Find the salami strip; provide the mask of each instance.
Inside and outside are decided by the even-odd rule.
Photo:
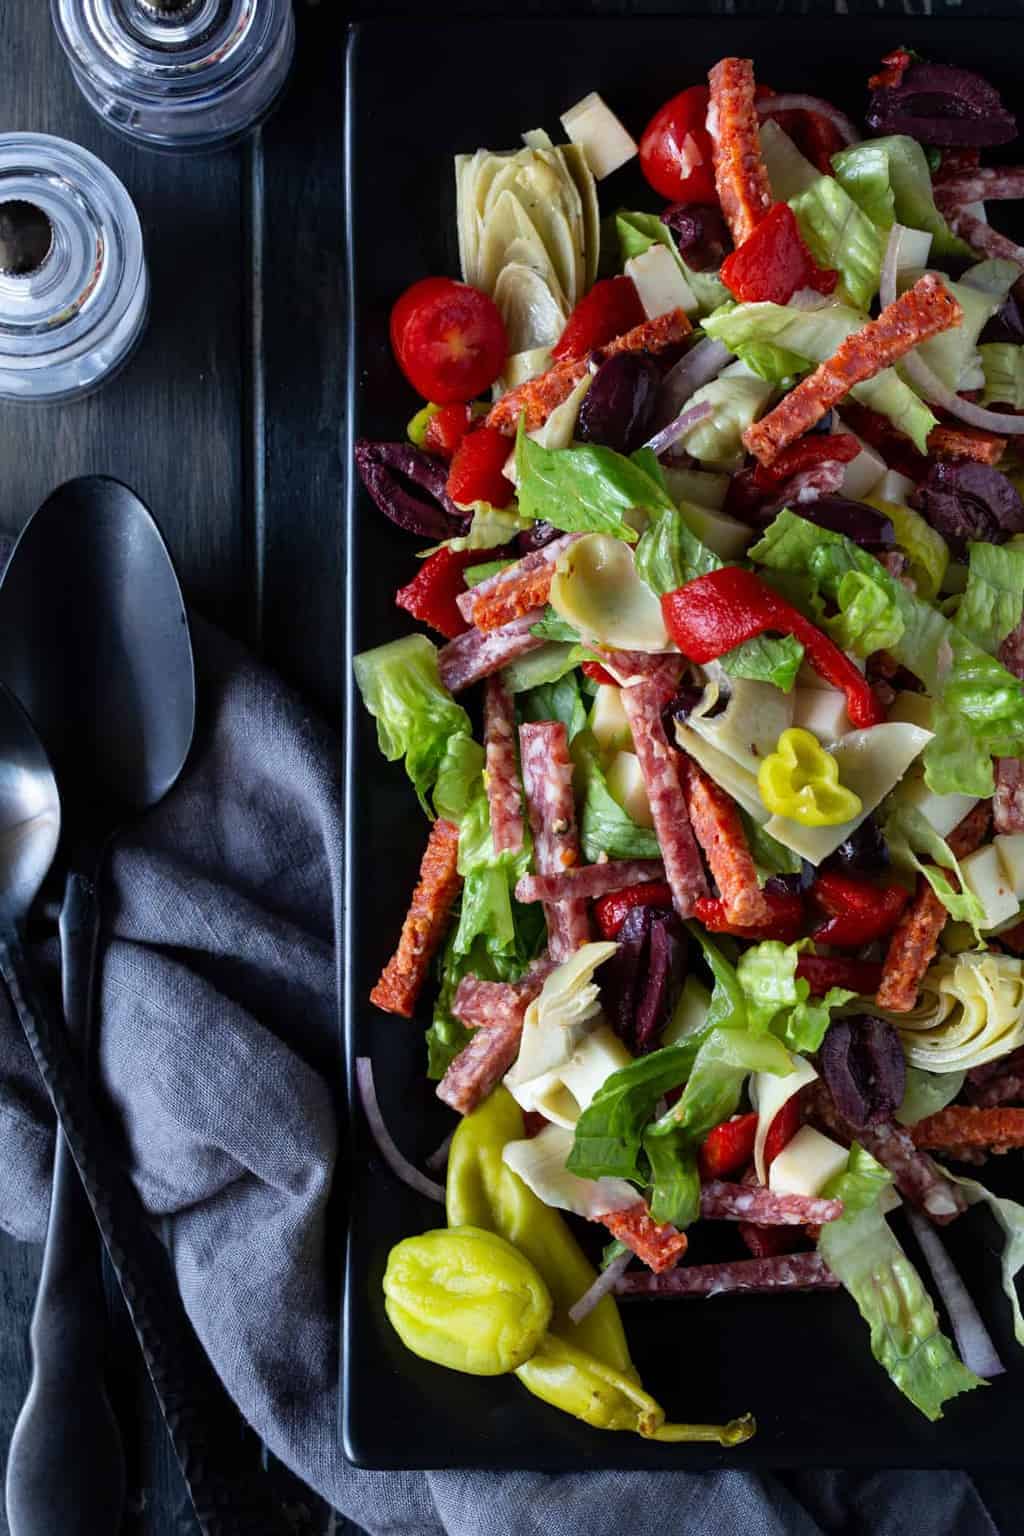
[[[890,1171],[897,1190],[915,1206],[921,1209],[937,1224],[948,1224],[966,1209],[967,1202],[960,1189],[927,1154],[919,1150],[910,1131],[892,1122],[883,1123],[863,1128],[853,1128],[840,1116],[826,1087],[816,1084],[806,1100],[812,1120],[818,1119],[845,1143],[858,1142]]]
[[[736,806],[729,796],[691,759],[680,758],[680,774],[690,821],[725,906],[725,915],[729,922],[750,927],[770,918],[770,909],[758,883],[756,870]]]
[[[521,725],[519,734],[522,771],[534,844],[534,859],[538,874],[546,876],[561,874],[579,862],[579,845],[572,785],[573,764],[569,755],[566,727],[560,721]],[[551,959],[562,962],[590,938],[590,927],[586,902],[579,899],[554,901],[545,905]]]
[[[1024,1103],[1024,1062],[1017,1070],[1008,1069],[987,1081],[978,1084],[969,1082],[966,1088],[966,1094],[971,1104],[980,1108],[989,1108],[1008,1103]]]
[[[528,875],[519,880],[515,889],[516,900],[525,903],[540,901],[552,902],[570,899],[593,900],[638,884],[664,880],[664,864],[659,860],[609,860],[602,863],[571,867],[561,874],[532,876]]]
[[[1016,758],[997,758],[995,762],[995,792],[992,806],[995,832],[1003,834],[1024,832],[1024,761]]]
[[[499,676],[492,675],[485,681],[484,728],[486,784],[492,838],[495,854],[520,851],[524,836],[522,798],[515,745],[515,719],[513,698]]]
[[[670,696],[661,677],[656,676],[623,689],[622,698],[648,795],[656,832],[675,906],[680,918],[690,917],[697,898],[708,894],[708,886],[699,851],[689,819],[679,776],[679,757],[668,744],[660,713]]]
[[[763,1226],[797,1226],[809,1223],[821,1225],[839,1218],[843,1211],[842,1201],[775,1192],[762,1185],[718,1181],[710,1181],[701,1187],[701,1216],[706,1219],[748,1222]]]
[[[720,204],[736,248],[745,241],[770,208],[772,200],[770,183],[761,152],[752,60],[726,57],[709,71],[710,99],[705,126],[711,138],[714,175]]]
[[[965,426],[939,425],[930,431],[927,441],[929,456],[942,460],[952,460],[965,458],[993,466],[998,463],[1007,447],[1007,439],[981,429]]]
[[[698,1266],[684,1266],[664,1275],[627,1271],[615,1285],[615,1295],[627,1297],[708,1297],[729,1293],[763,1294],[773,1292],[839,1288],[839,1282],[816,1251],[766,1258],[758,1258]]]
[[[1024,679],[1024,618],[1021,623],[1012,631],[1003,642],[998,653],[998,661],[1018,679]]]
[[[525,430],[532,431],[543,425],[552,411],[566,399],[593,363],[622,351],[660,353],[684,340],[693,329],[683,309],[676,309],[640,325],[614,339],[598,352],[581,359],[560,361],[545,373],[516,387],[497,401],[488,414],[485,423],[510,435],[515,435],[520,416],[525,416]]]
[[[510,662],[540,647],[545,641],[531,634],[531,627],[543,617],[543,609],[537,609],[498,629],[485,633],[473,628],[449,642],[438,652],[438,667],[441,681],[450,692],[455,693],[499,670]]]
[[[463,618],[482,630],[493,630],[537,607],[543,607],[547,600],[555,564],[562,552],[583,535],[569,532],[458,595],[456,601]]]
[[[1024,248],[998,231],[964,207],[955,205],[937,196],[936,201],[954,232],[980,255],[995,259],[1008,259],[1024,267]]]
[[[950,1106],[917,1122],[910,1130],[916,1146],[941,1150],[980,1148],[1003,1151],[1024,1145],[1024,1108],[1000,1108],[968,1106]]]
[[[628,687],[642,681],[657,681],[664,694],[665,702],[673,695],[682,674],[684,663],[676,653],[651,653],[609,649],[595,645],[594,650],[602,659],[602,664],[621,686]]]
[[[457,872],[458,828],[449,821],[438,819],[432,826],[420,868],[419,877],[403,926],[398,947],[370,995],[370,1001],[383,1010],[410,1018],[433,957],[439,946],[447,925],[452,905],[462,885],[462,879]]]
[[[844,339],[834,354],[795,387],[770,413],[744,431],[743,444],[765,465],[771,465],[782,449],[801,436],[858,384],[872,378],[923,341],[962,322],[962,310],[939,276],[928,272],[873,320]]]
[[[936,200],[940,207],[944,204],[960,208],[965,204],[993,200],[1013,200],[1024,198],[1024,167],[979,167],[944,177],[935,187]]]
[[[472,1039],[449,1066],[436,1091],[439,1098],[460,1114],[470,1114],[488,1095],[511,1068],[518,1054],[523,1025],[521,1011],[518,1017],[477,1029]]]
[[[958,860],[975,851],[984,840],[988,832],[991,816],[991,808],[988,801],[980,800],[965,816],[948,837],[947,842],[951,851]]]
[[[624,1210],[613,1211],[602,1215],[599,1220],[615,1238],[625,1244],[657,1276],[672,1269],[686,1251],[688,1245],[687,1236],[668,1223],[660,1224],[655,1222],[645,1202],[641,1200]]]
[[[528,1004],[540,993],[550,968],[543,967],[529,973],[518,982],[510,983],[487,981],[474,976],[466,976],[460,982],[453,999],[451,1012],[468,1028],[486,1028],[509,1022],[517,1018],[521,1022]]]

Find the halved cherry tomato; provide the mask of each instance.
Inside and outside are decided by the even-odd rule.
[[[713,168],[711,139],[705,126],[710,94],[707,86],[691,86],[672,98],[661,107],[648,124],[640,141],[639,154],[642,171],[651,187],[667,200],[704,204],[718,204]]]
[[[739,1171],[747,1165],[753,1154],[759,1115],[755,1112],[736,1116],[711,1129],[698,1151],[698,1164],[702,1179],[719,1179]]]
[[[470,566],[481,563],[481,550],[468,550],[457,553],[444,546],[426,560],[412,581],[397,591],[395,600],[399,606],[449,639],[463,633],[470,627],[457,606],[457,597],[466,590],[463,572]]]
[[[509,348],[504,323],[492,298],[467,284],[441,277],[424,279],[410,287],[399,299],[391,312],[390,333],[394,355],[410,384],[425,398],[440,405],[465,402],[485,391],[501,373]]]
[[[453,403],[439,407],[431,416],[425,428],[423,447],[426,452],[450,463],[463,438],[472,419],[472,410],[467,404]]]
[[[798,289],[809,287],[820,293],[832,293],[838,280],[838,272],[819,268],[801,236],[794,213],[786,203],[775,203],[742,245],[726,258],[721,269],[721,279],[739,302],[770,301],[784,306]]]
[[[601,685],[618,686],[616,679],[599,663],[591,661],[583,661],[580,668],[588,678]]]
[[[446,487],[448,496],[460,506],[468,506],[478,501],[487,502],[497,508],[505,508],[515,495],[515,488],[502,472],[513,448],[512,440],[495,428],[481,425],[466,434],[453,458]]]
[[[646,316],[635,285],[630,277],[622,275],[598,281],[575,307],[560,338],[552,350],[552,357],[558,361],[580,358],[644,322]]]

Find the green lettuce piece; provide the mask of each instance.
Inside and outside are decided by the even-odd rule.
[[[895,503],[868,498],[870,504],[875,505],[889,517],[893,524],[897,543],[910,559],[910,575],[914,579],[918,596],[927,601],[933,601],[937,598],[949,565],[949,549],[943,537],[914,509]]]
[[[558,721],[565,725],[570,746],[579,734],[585,730],[587,714],[575,674],[571,672],[554,681],[531,688],[519,699],[519,706],[524,720],[531,722]]]
[[[830,303],[815,311],[800,311],[766,301],[720,308],[702,322],[706,333],[719,340],[746,363],[748,348],[767,342],[805,360],[807,370],[832,357],[843,340],[868,322],[868,314],[843,303]],[[851,390],[852,398],[888,417],[897,428],[912,438],[919,450],[925,451],[928,434],[936,424],[936,417],[892,367],[888,368]]]
[[[956,611],[955,624],[975,646],[996,656],[1001,644],[1020,623],[1024,606],[1024,540],[1016,540],[1001,546],[977,542],[969,545],[969,566],[967,586]]]
[[[531,626],[531,634],[546,640],[571,643],[579,643],[581,639],[580,633],[548,604],[540,621]]]
[[[578,645],[552,640],[540,648],[512,661],[502,669],[502,678],[509,691],[516,694],[558,681],[578,665],[582,651]]]
[[[741,360],[726,367],[718,377],[697,390],[688,402],[691,407],[708,402],[712,408],[710,414],[691,428],[681,440],[681,446],[697,460],[716,469],[735,470],[746,457],[741,435],[762,412],[774,389]]]
[[[907,1065],[905,1090],[902,1102],[895,1112],[895,1120],[908,1127],[944,1108],[954,1100],[961,1091],[966,1075],[965,1069],[943,1073],[935,1073]]]
[[[891,809],[884,820],[883,833],[893,861],[897,866],[923,875],[954,921],[969,923],[980,942],[980,928],[985,920],[984,907],[964,883],[957,858],[947,844],[919,811],[911,807],[897,805]],[[953,884],[944,871],[949,871],[955,876],[960,889]]]
[[[838,181],[873,223],[886,231],[896,222],[933,235],[932,250],[936,255],[972,258],[972,250],[953,233],[935,205],[928,162],[922,147],[910,136],[895,135],[868,141],[841,151],[832,157],[832,166]]]
[[[574,1142],[565,1166],[582,1178],[622,1177],[642,1185],[646,1183],[647,1170],[639,1164],[644,1129],[661,1097],[687,1080],[691,1072],[706,1031],[679,1045],[661,1047],[609,1076],[579,1118],[574,1130]]]
[[[514,561],[507,559],[502,559],[483,563],[464,569],[463,578],[465,586],[470,589],[512,565]]]
[[[642,446],[629,456],[632,462],[646,474],[669,496],[668,488],[664,469],[653,450],[646,446]]]
[[[787,946],[778,941],[764,941],[745,950],[738,963],[737,976],[745,996],[750,1031],[759,1033],[771,1030],[793,1051],[812,1052],[819,1049],[830,1022],[830,1011],[857,995],[843,988],[832,988],[824,997],[811,1002],[809,982],[795,975],[799,956],[807,941]]]
[[[729,675],[738,678],[771,683],[784,692],[789,692],[794,684],[804,657],[804,647],[793,635],[785,635],[780,637],[756,637],[723,654],[719,661]]]
[[[979,1182],[944,1170],[965,1191],[969,1204],[986,1204],[1003,1233],[1004,1244],[1001,1259],[1002,1282],[1004,1291],[1010,1303],[1014,1325],[1014,1333],[1017,1343],[1024,1346],[1024,1322],[1017,1287],[1017,1277],[1024,1264],[1024,1206],[1012,1200],[995,1195]]]
[[[773,837],[739,806],[739,812],[750,851],[759,872],[768,875],[799,874],[803,865],[800,856]]]
[[[696,922],[688,921],[685,926],[702,951],[705,960],[712,974],[713,984],[711,1000],[704,1023],[708,1031],[719,1026],[727,1028],[746,1028],[748,1023],[746,999],[738,978],[735,965],[725,950],[725,943],[714,942]]]
[[[526,435],[521,418],[516,443],[516,463],[520,509],[530,518],[547,521],[554,527],[567,532],[594,532],[608,534],[633,544],[638,536],[627,515],[636,508],[654,511],[675,508],[663,484],[652,478],[639,464],[609,448],[588,443],[564,449],[545,449]]]
[[[843,536],[813,525],[784,509],[750,552],[751,558],[773,571],[794,574],[819,595],[839,603],[843,577],[852,569],[878,585],[903,624],[903,632],[890,648],[895,659],[918,677],[935,702],[935,735],[923,753],[927,786],[938,794],[961,793],[988,798],[994,791],[992,756],[1024,756],[1024,690],[1018,680],[931,606],[914,596],[871,556]]]
[[[451,931],[441,957],[439,990],[430,1027],[426,1032],[428,1055],[428,1076],[435,1080],[442,1077],[450,1064],[472,1037],[472,1033],[450,1011],[459,982],[468,974],[487,980],[512,982],[520,978],[529,962],[546,943],[546,931],[539,903],[527,908],[514,903],[516,922],[516,944],[509,954],[491,951],[484,939],[477,938],[465,955],[456,948],[458,927]]]
[[[822,1227],[817,1249],[853,1299],[870,1330],[872,1354],[896,1386],[930,1421],[941,1417],[944,1404],[958,1394],[986,1384],[964,1366],[940,1328],[935,1308],[918,1274],[889,1227],[879,1206],[879,1196],[892,1183],[890,1173],[858,1144],[852,1145],[846,1170],[832,1178],[822,1192],[825,1197],[843,1200],[843,1216]]]
[[[885,592],[879,585],[859,571],[848,571],[840,580],[837,596],[840,613],[826,622],[825,627],[833,640],[844,650],[863,658],[878,650],[892,648],[903,634],[904,624],[900,614]]]
[[[761,342],[753,341],[742,349],[741,361],[758,377],[773,385],[789,388],[801,374],[809,371],[811,366],[806,358],[801,355],[768,341]]]
[[[978,339],[986,323],[999,309],[1005,295],[982,289],[967,282],[955,282],[944,274],[938,274],[960,306],[963,315],[960,323],[921,343],[914,351],[950,390],[966,387],[967,380],[975,373],[978,361]],[[898,284],[901,293],[909,289],[921,272],[911,270],[901,273]],[[901,376],[906,377],[904,363],[895,365]]]
[[[830,176],[821,176],[813,184],[789,200],[802,235],[819,266],[839,271],[838,297],[866,311],[878,290],[881,266],[885,251],[885,240],[879,229],[858,206],[839,181]]]
[[[670,250],[698,303],[700,313],[708,313],[729,297],[729,292],[716,273],[697,271],[689,267],[683,259],[669,230],[657,214],[620,210],[615,216],[615,226],[619,242],[622,263],[644,253],[652,244],[660,243]]]
[[[1017,410],[1024,409],[1024,347],[1011,343],[987,343],[978,347],[984,374],[984,385],[981,402],[984,407],[994,404],[1011,407]]]
[[[573,739],[571,753],[574,764],[574,785],[579,806],[579,832],[582,851],[587,862],[597,862],[603,854],[612,859],[658,858],[662,855],[655,832],[635,823],[613,797],[608,789],[597,742],[589,730],[581,730]]]
[[[425,811],[430,814],[427,796],[433,785],[450,739],[460,734],[470,736],[471,728],[467,714],[440,682],[436,647],[422,634],[412,634],[355,656],[353,664],[356,679],[365,707],[376,720],[379,746],[386,759],[392,762],[404,757],[406,770]]]

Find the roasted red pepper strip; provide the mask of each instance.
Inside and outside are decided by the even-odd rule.
[[[622,275],[598,281],[575,307],[560,338],[552,349],[552,358],[556,361],[581,358],[644,322],[646,316],[632,277]]]
[[[776,1157],[795,1136],[802,1123],[801,1094],[799,1091],[788,1098],[775,1116],[767,1132],[764,1147],[764,1163],[767,1171]]]
[[[735,1117],[715,1127],[708,1135],[699,1149],[698,1160],[700,1175],[705,1180],[722,1178],[740,1171],[749,1163],[753,1155],[758,1119],[757,1112]]]
[[[431,416],[425,428],[423,443],[424,451],[450,463],[474,417],[470,405],[457,403],[439,406]]]
[[[739,302],[768,301],[785,305],[797,290],[808,287],[823,294],[832,293],[838,280],[838,272],[819,268],[802,238],[793,210],[786,203],[776,203],[737,249],[728,256],[721,267],[721,279]]]
[[[782,451],[770,466],[758,464],[753,471],[752,481],[757,490],[768,493],[784,483],[794,475],[815,467],[820,464],[833,462],[848,463],[856,458],[861,449],[856,437],[849,433],[810,435],[798,440]]]
[[[466,433],[453,456],[446,487],[448,496],[460,506],[469,506],[478,501],[484,501],[499,509],[506,507],[515,496],[515,488],[502,471],[511,451],[507,438],[495,428],[483,424]]]
[[[629,911],[640,906],[649,906],[670,910],[673,904],[671,889],[667,883],[658,881],[641,883],[599,898],[594,904],[594,915],[602,935],[607,941],[615,939]]]
[[[897,87],[902,83],[903,75],[913,61],[914,55],[904,48],[899,48],[884,56],[881,61],[883,68],[869,78],[868,85],[871,90]]]
[[[479,549],[454,552],[445,547],[439,550],[425,561],[415,578],[396,593],[396,603],[416,618],[432,627],[450,640],[464,633],[470,627],[458,609],[456,598],[465,591],[463,572],[470,566],[481,563],[482,553]]]
[[[771,916],[765,923],[748,926],[731,923],[726,916],[724,903],[720,898],[702,897],[697,899],[694,906],[694,915],[711,932],[725,933],[758,942],[770,939],[790,943],[800,936],[804,925],[804,907],[799,895],[765,890],[761,891],[771,911]]]
[[[867,997],[876,994],[882,978],[882,964],[836,956],[822,956],[801,954],[798,959],[796,973],[797,977],[808,981],[813,996],[824,996],[832,987],[840,987]]]
[[[850,720],[857,729],[880,724],[885,716],[869,685],[854,663],[819,629],[754,574],[736,567],[725,567],[709,573],[662,597],[663,615],[670,634],[684,657],[701,665],[714,660],[748,640],[768,631],[793,634],[803,646],[809,663],[829,685],[844,690]]]
[[[818,877],[812,891],[813,898],[828,915],[828,920],[812,931],[812,937],[816,942],[843,948],[857,948],[886,936],[893,931],[907,903],[910,892],[897,882],[882,886],[831,871],[823,871]]]
[[[599,663],[591,661],[583,661],[580,668],[588,678],[601,685],[618,686],[617,680]]]

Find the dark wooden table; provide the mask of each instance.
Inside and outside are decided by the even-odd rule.
[[[152,508],[167,537],[192,604],[255,647],[329,718],[340,708],[342,468],[338,440],[343,421],[341,99],[345,20],[342,6],[298,0],[299,57],[286,100],[255,141],[238,150],[203,158],[156,155],[123,143],[100,124],[78,95],[51,27],[47,0],[0,0],[0,129],[52,132],[84,144],[112,166],[137,202],[144,230],[153,291],[152,319],[141,349],[126,371],[101,393],[79,404],[39,409],[0,405],[0,532],[16,533],[48,492],[68,476],[106,472],[131,483]],[[133,1425],[129,1536],[191,1536],[197,1529],[124,1315],[118,1311],[117,1392],[123,1425]],[[0,1236],[0,1466],[28,1380],[27,1328],[38,1274],[40,1252]],[[346,1526],[282,1468],[271,1467],[273,1492],[299,1534],[344,1530]]]

